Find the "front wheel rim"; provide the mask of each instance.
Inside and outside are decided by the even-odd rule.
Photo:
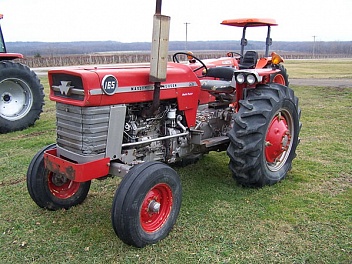
[[[28,84],[22,80],[16,78],[7,79],[3,80],[0,84],[0,116],[10,121],[14,121],[22,118],[27,115],[31,108],[33,104],[33,95],[31,90]]]
[[[51,194],[57,198],[62,199],[67,199],[75,195],[79,189],[80,188],[80,184],[79,182],[75,182],[68,179],[66,177],[60,176],[52,172],[48,172],[48,186],[51,193]]]
[[[162,227],[169,217],[171,210],[173,202],[173,197],[171,188],[166,184],[162,183],[156,185],[151,189],[149,191],[143,200],[140,212],[140,220],[142,229],[146,232],[151,233],[156,231]]]
[[[281,169],[285,164],[290,154],[292,148],[294,135],[294,127],[292,115],[286,110],[281,110],[276,113],[270,123],[267,131],[264,146],[266,163],[269,170],[273,171],[277,171]]]

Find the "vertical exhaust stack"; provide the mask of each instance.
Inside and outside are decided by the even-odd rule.
[[[161,10],[162,0],[156,0],[156,12],[153,19],[153,25],[152,46],[151,53],[150,70],[149,81],[154,82],[154,86],[153,103],[151,108],[148,114],[152,116],[159,107],[160,99],[160,94],[161,82],[165,81],[167,72],[168,52],[169,37],[170,21],[170,17],[161,15]]]

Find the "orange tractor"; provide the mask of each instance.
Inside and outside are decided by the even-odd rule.
[[[231,79],[232,75],[228,68],[234,68],[238,70],[251,69],[269,69],[274,68],[279,70],[270,75],[268,82],[274,82],[283,85],[288,86],[289,82],[287,72],[282,63],[284,61],[281,56],[273,52],[269,53],[270,46],[272,45],[272,40],[270,36],[271,32],[271,27],[278,25],[274,19],[242,18],[244,19],[237,19],[225,20],[220,24],[230,26],[239,27],[243,28],[242,33],[242,37],[240,43],[241,48],[239,52],[231,51],[227,52],[227,57],[204,60],[204,62],[209,70],[207,73],[207,77],[214,75],[215,78],[226,79]],[[252,28],[255,27],[267,27],[267,35],[265,43],[265,50],[262,57],[259,56],[258,52],[251,50],[244,51],[249,41],[246,38],[246,33],[248,28]],[[192,58],[192,53],[178,52],[173,57],[174,62],[178,62],[177,55],[182,55],[190,57],[189,59],[190,65],[198,60]],[[228,71],[223,71],[225,65]]]
[[[0,26],[0,133],[6,133],[24,129],[34,124],[41,114],[44,103],[44,89],[37,75],[26,66],[20,63],[14,61],[14,60],[23,58],[23,54],[13,53],[7,53],[2,31]],[[0,14],[0,19],[2,19],[4,15]]]
[[[272,52],[269,58],[269,49],[272,44],[272,40],[270,36],[272,26],[276,26],[278,25],[274,19],[260,19],[253,18],[249,19],[239,19],[225,20],[220,24],[231,26],[242,27],[243,29],[241,41],[241,52],[238,54],[240,58],[239,65],[238,64],[239,69],[248,69],[255,68],[257,69],[270,68],[274,67],[280,70],[274,74],[270,74],[270,82],[274,82],[283,85],[288,86],[288,76],[286,70],[282,64],[279,64],[284,61],[279,55],[274,52]],[[265,52],[263,57],[259,58],[257,51],[247,51],[244,53],[245,48],[247,45],[246,32],[247,28],[251,28],[252,27],[267,27],[267,35],[265,43]],[[236,52],[229,52],[228,55],[233,56]]]

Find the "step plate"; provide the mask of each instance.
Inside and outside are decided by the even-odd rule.
[[[205,145],[207,149],[215,146],[224,144],[229,142],[229,137],[225,136],[219,136],[221,137],[217,137],[205,139],[201,141],[201,145]]]

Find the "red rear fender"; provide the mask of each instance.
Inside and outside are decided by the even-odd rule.
[[[21,59],[25,57],[21,54],[17,53],[0,53],[0,61],[2,60],[6,60]]]

